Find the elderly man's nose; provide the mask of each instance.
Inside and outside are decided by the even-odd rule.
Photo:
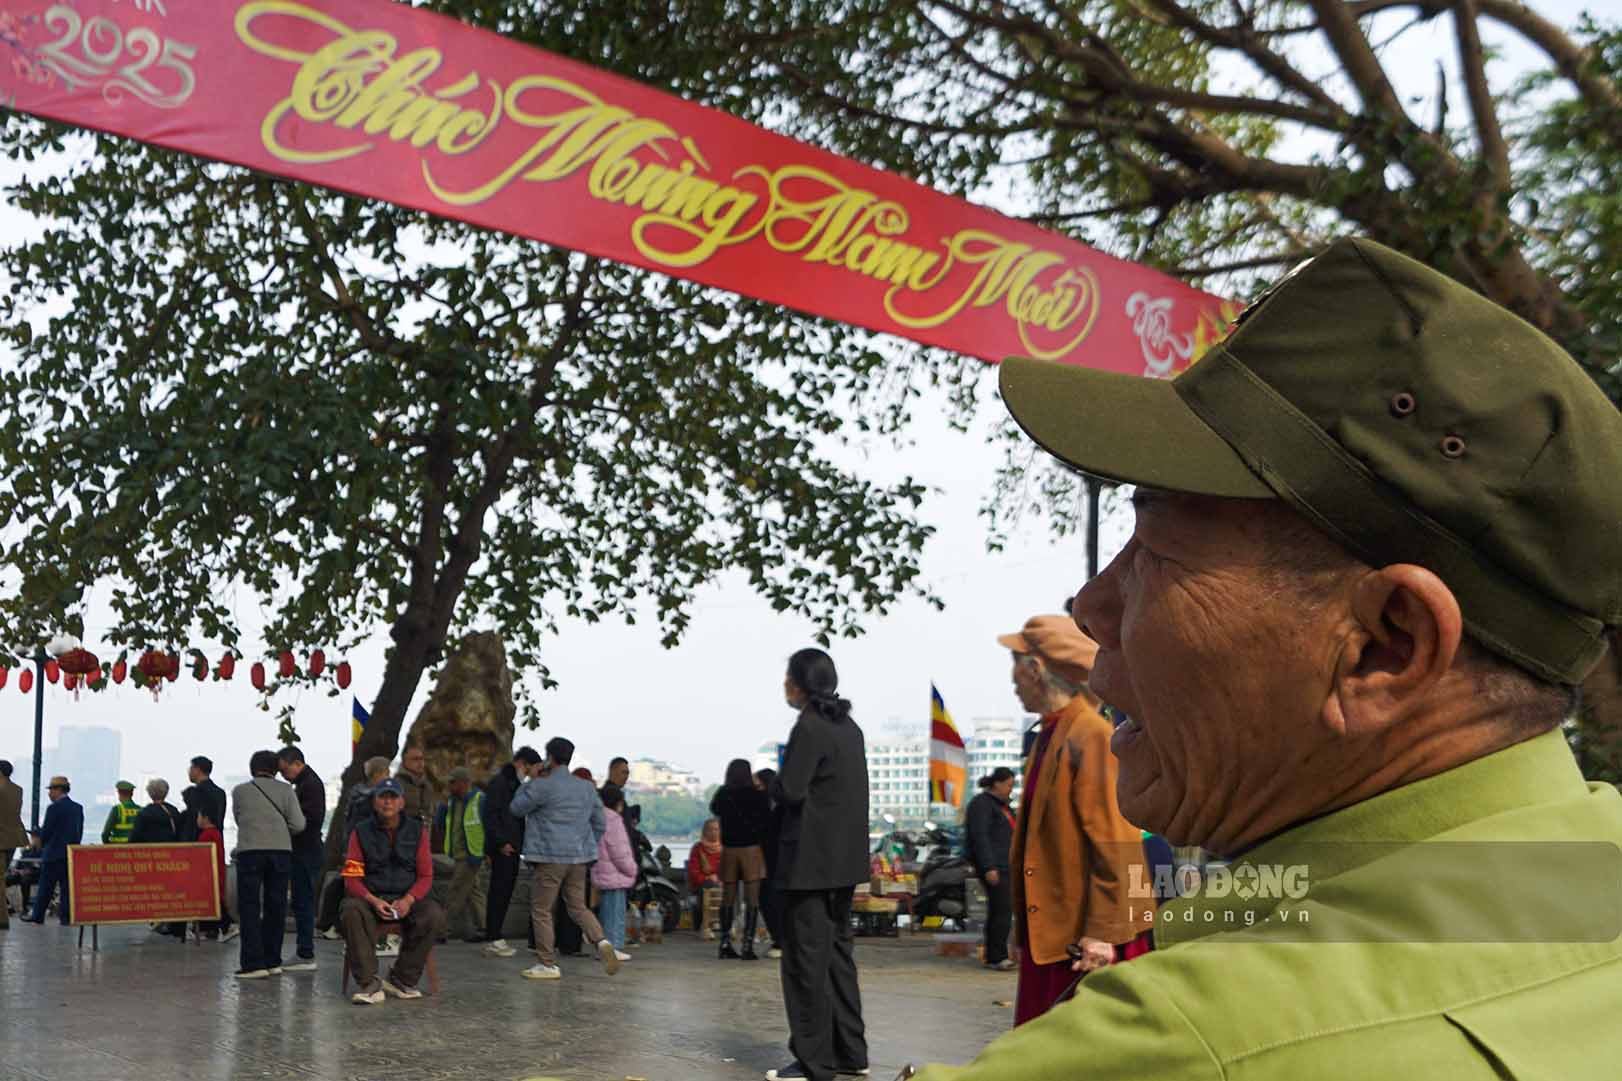
[[[1084,584],[1072,601],[1071,616],[1079,628],[1103,648],[1114,648],[1118,646],[1119,599],[1113,583],[1113,564],[1098,576]]]

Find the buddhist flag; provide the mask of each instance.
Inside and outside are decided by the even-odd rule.
[[[967,778],[967,756],[964,742],[951,717],[937,688],[931,684],[930,802],[958,807],[962,805]]]
[[[369,713],[359,702],[358,697],[353,697],[352,702],[352,756],[357,749],[365,728],[369,721]]]

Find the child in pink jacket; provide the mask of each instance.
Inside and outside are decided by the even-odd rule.
[[[637,878],[637,864],[623,817],[625,804],[623,789],[610,782],[602,787],[600,794],[606,813],[606,830],[599,844],[598,858],[591,871],[592,882],[599,892],[598,916],[605,936],[612,944],[622,962],[631,959],[624,951],[626,931],[627,897]]]

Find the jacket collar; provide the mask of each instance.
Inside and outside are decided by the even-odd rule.
[[[1312,885],[1318,885],[1392,853],[1394,847],[1411,845],[1497,814],[1583,794],[1588,789],[1561,731],[1555,730],[1425,779],[1392,789],[1359,803],[1296,825],[1258,844],[1228,864],[1229,868],[1310,866]],[[1280,899],[1257,896],[1244,900],[1231,893],[1225,899],[1179,898],[1163,905],[1155,930],[1156,947],[1165,948],[1235,928],[1220,916],[1229,910],[1255,912],[1259,918],[1280,905]],[[1215,909],[1218,918],[1206,920],[1203,913]]]

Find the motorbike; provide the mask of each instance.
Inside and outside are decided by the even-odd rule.
[[[663,932],[668,933],[675,931],[679,924],[682,907],[680,889],[665,875],[664,870],[651,849],[641,848],[638,853],[638,878],[631,890],[629,898],[631,903],[644,907],[649,904],[656,904],[660,909]]]
[[[915,918],[939,917],[961,928],[969,914],[968,880],[974,877],[974,868],[962,851],[961,838],[941,827],[932,827],[925,832],[924,839],[928,846],[918,873],[918,893],[911,906]]]

